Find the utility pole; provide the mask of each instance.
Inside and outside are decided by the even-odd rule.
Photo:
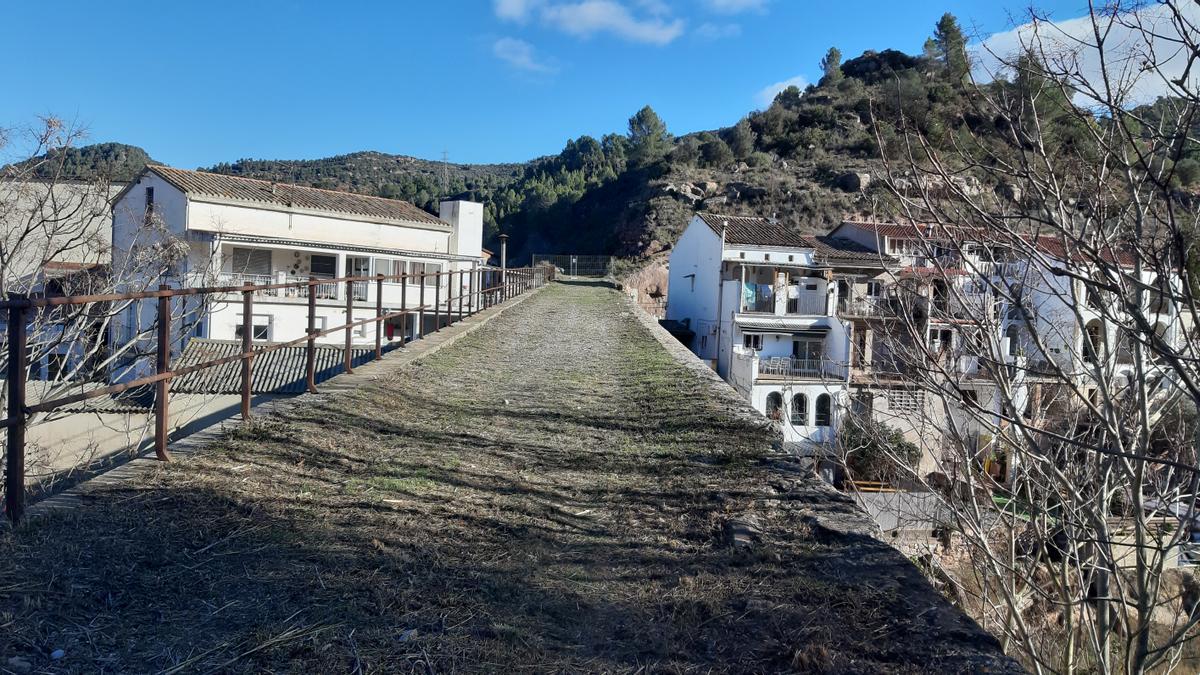
[[[443,197],[448,197],[449,195],[448,157],[448,151],[444,149],[442,153],[443,171]]]

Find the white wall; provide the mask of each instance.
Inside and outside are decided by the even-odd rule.
[[[439,217],[453,227],[449,247],[450,252],[454,254],[479,259],[482,248],[484,208],[483,204],[461,200],[441,202]]]
[[[450,253],[451,228],[449,224],[389,224],[360,219],[351,214],[327,215],[316,213],[280,211],[258,204],[214,203],[193,198],[187,203],[187,230],[223,234],[244,235],[375,248],[409,250],[436,253]]]
[[[666,318],[686,323],[696,334],[689,348],[703,359],[710,360],[717,357],[717,328],[721,266],[721,238],[698,217],[694,217],[674,247],[670,257],[668,276],[668,294]],[[705,349],[700,349],[701,335],[706,335]]]

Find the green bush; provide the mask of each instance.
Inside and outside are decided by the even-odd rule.
[[[921,458],[921,451],[916,445],[905,439],[899,431],[867,416],[859,414],[850,414],[845,417],[839,430],[838,440],[841,456],[851,479],[858,480],[889,482],[917,468]]]

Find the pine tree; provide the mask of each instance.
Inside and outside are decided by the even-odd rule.
[[[755,150],[755,145],[756,137],[747,118],[742,118],[730,131],[728,135],[728,144],[734,156],[738,159],[745,159],[751,155]]]
[[[650,106],[646,106],[634,115],[629,121],[630,162],[636,167],[643,167],[662,159],[671,148],[672,138],[665,124]]]
[[[970,64],[966,49],[966,40],[956,18],[951,13],[945,13],[938,22],[935,28],[933,39],[937,47],[938,53],[946,69],[947,79],[954,84],[959,84],[966,80],[969,73]]]
[[[842,57],[840,51],[835,47],[831,47],[820,61],[820,65],[823,75],[818,84],[822,86],[835,84],[843,78],[843,74],[841,68],[841,63]]]

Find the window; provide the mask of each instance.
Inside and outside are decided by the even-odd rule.
[[[890,411],[895,412],[920,412],[924,407],[924,392],[918,391],[897,390],[893,391],[888,394],[889,406]]]
[[[320,278],[336,278],[337,259],[336,256],[328,255],[313,254],[310,259],[310,269],[312,276]]]
[[[974,390],[966,389],[962,391],[962,399],[964,406],[969,408],[974,407],[978,407],[978,393]]]
[[[866,284],[865,296],[873,298],[879,298],[882,294],[882,283],[879,281],[868,281]]]
[[[1083,344],[1083,354],[1085,362],[1095,363],[1102,352],[1103,346],[1103,331],[1099,321],[1095,320],[1087,324]]]
[[[403,270],[400,270],[393,271],[394,267],[394,260],[383,258],[375,258],[375,273],[378,275],[391,276],[398,273]]]
[[[952,349],[953,334],[951,329],[942,329],[934,328],[930,330],[929,339],[929,346],[932,353],[937,354]]]
[[[47,374],[46,379],[52,381],[60,379],[67,372],[67,355],[62,353],[55,352],[48,355],[47,360]]]
[[[808,414],[808,402],[806,394],[797,394],[792,397],[791,416],[791,423],[796,426],[806,426]]]
[[[271,272],[271,251],[264,249],[253,249],[233,247],[231,258],[231,271],[236,274],[269,276]]]
[[[252,340],[261,341],[269,341],[271,338],[272,315],[251,315],[252,323]],[[241,339],[243,335],[243,325],[239,322],[235,327],[235,339]]]
[[[770,254],[768,253],[769,254],[764,254],[764,261],[770,261]]]
[[[149,223],[152,219],[154,214],[155,200],[155,190],[153,186],[149,186],[145,188],[145,213],[144,217],[146,222]]]
[[[423,273],[425,275],[424,286],[438,286],[438,279],[437,275],[443,270],[441,264],[435,263],[412,262],[410,265],[410,275],[418,277]]]
[[[762,334],[745,334],[743,337],[743,346],[758,351],[762,351]]]
[[[745,252],[739,252],[739,258],[744,259],[745,257]]]
[[[794,261],[794,255],[788,255],[788,261],[790,262]]]
[[[815,407],[815,425],[821,427],[827,427],[831,426],[831,397],[827,394],[822,394],[817,397]]]
[[[1018,327],[1015,325],[1010,325],[1005,332],[1005,336],[1008,342],[1007,348],[1008,356],[1015,357],[1018,355],[1019,344],[1018,337]]]
[[[703,353],[707,348],[707,335],[701,335],[700,338],[700,349]]]
[[[768,396],[766,402],[766,414],[768,418],[774,421],[780,421],[782,417],[783,400],[782,395],[778,392],[771,392]]]

